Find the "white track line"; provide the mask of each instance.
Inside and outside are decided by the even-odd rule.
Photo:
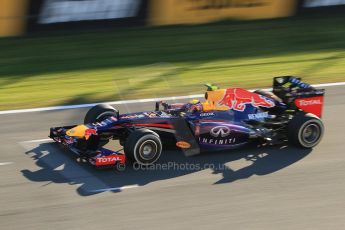
[[[2,162],[1,161],[0,166],[3,166],[13,164],[13,162]]]
[[[36,143],[45,142],[54,141],[52,139],[48,138],[44,139],[39,139],[26,141],[18,142],[21,143]]]
[[[89,191],[95,193],[110,191],[120,191],[118,192],[128,189],[137,188],[141,186],[138,185],[130,185],[121,187],[108,188],[93,190]]]
[[[311,85],[314,87],[330,87],[337,86],[341,86],[345,85],[345,82],[334,82],[336,83],[331,83],[317,84]]]
[[[101,103],[86,104],[72,105],[62,106],[46,107],[40,108],[26,109],[10,110],[0,111],[0,115],[11,114],[23,113],[36,112],[50,111],[61,110],[71,109],[84,108],[92,107],[96,105],[102,103],[100,102]],[[203,94],[196,94],[198,95],[176,96],[171,97],[153,98],[145,99],[127,100],[119,101],[105,102],[101,102],[103,103],[115,105],[130,104],[138,103],[153,102],[157,101],[186,99],[195,98],[200,98],[204,96]],[[337,82],[335,83],[331,83],[319,84],[311,85],[314,87],[326,87],[341,86],[345,85],[345,82]],[[270,89],[266,89],[266,90],[270,90],[271,88]]]

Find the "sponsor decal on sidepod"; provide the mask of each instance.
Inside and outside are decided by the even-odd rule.
[[[230,128],[226,126],[217,126],[213,128],[212,128],[210,132],[211,136],[216,137],[225,137],[229,135],[230,133]]]
[[[248,118],[252,120],[266,118],[268,117],[268,112],[263,112],[265,113],[250,114],[248,114]]]
[[[210,135],[214,138],[200,137],[199,138],[199,142],[203,144],[225,145],[230,145],[235,143],[237,139],[233,138],[227,138],[225,137],[229,136],[231,131],[229,127],[225,126],[216,126],[210,130]]]
[[[191,147],[191,144],[187,143],[189,142],[182,141],[178,141],[176,144],[176,146],[182,148],[183,149],[187,149]]]

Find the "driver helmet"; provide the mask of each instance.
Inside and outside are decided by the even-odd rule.
[[[203,109],[201,102],[197,99],[194,99],[190,101],[186,106],[186,111],[192,113],[198,111],[202,111]]]

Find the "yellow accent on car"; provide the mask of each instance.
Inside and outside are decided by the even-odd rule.
[[[229,110],[229,107],[225,105],[221,105],[219,104],[222,99],[223,99],[225,95],[226,89],[219,89],[217,90],[211,91],[207,91],[207,98],[205,102],[203,103],[202,103],[204,112],[205,111],[217,110],[224,111]]]
[[[192,104],[196,104],[200,102],[198,99],[194,99],[189,102]]]
[[[85,132],[88,128],[87,126],[83,125],[79,125],[71,129],[69,129],[66,133],[67,135],[72,137],[83,138],[85,136]]]

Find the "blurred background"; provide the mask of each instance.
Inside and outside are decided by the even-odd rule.
[[[302,77],[307,83],[317,83],[345,81],[345,0],[0,0],[0,110],[26,108],[157,97],[199,94],[205,90],[202,84],[209,82],[225,87],[238,87],[251,88],[271,86],[272,77],[282,75],[296,75]]]

